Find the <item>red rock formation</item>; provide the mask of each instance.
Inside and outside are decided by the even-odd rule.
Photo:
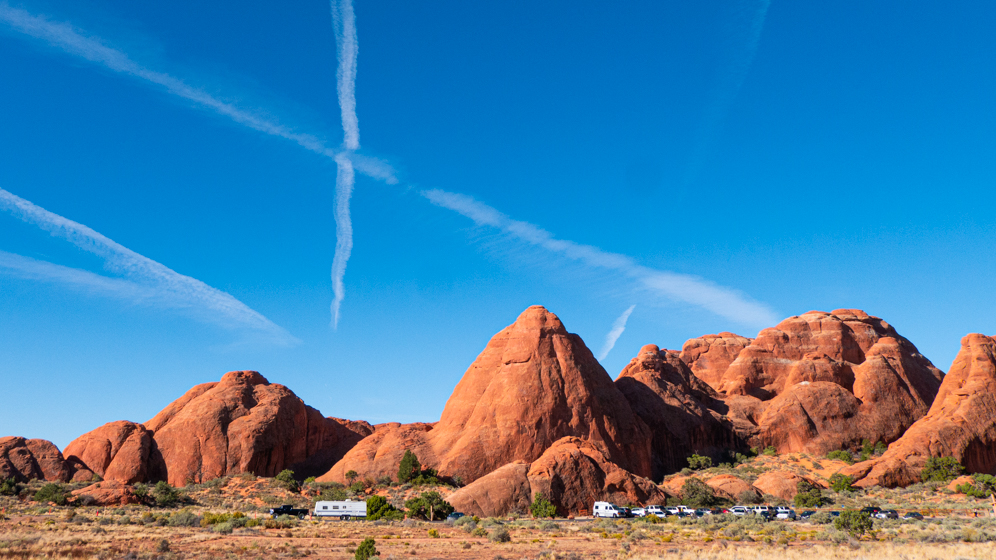
[[[25,482],[33,479],[66,482],[73,480],[78,481],[85,481],[93,478],[93,473],[83,465],[65,459],[56,446],[47,440],[25,438],[13,436],[0,438],[0,479],[13,478],[19,482]]]
[[[435,424],[418,423],[410,424],[388,423],[375,426],[373,433],[360,441],[339,461],[326,473],[317,479],[321,482],[346,482],[345,473],[352,470],[358,473],[361,479],[377,480],[385,476],[396,481],[400,462],[406,449],[414,452],[423,466],[430,466],[438,463],[434,450],[428,441],[428,436]]]
[[[501,467],[447,497],[448,501],[460,511],[481,516],[503,515],[512,511],[526,512],[537,494],[541,493],[557,507],[558,515],[565,516],[571,514],[590,515],[594,501],[641,504],[664,504],[668,495],[648,479],[636,476],[612,463],[593,443],[574,437],[566,437],[554,443],[541,457],[531,464],[516,462]]]
[[[118,421],[109,423],[79,437],[66,447],[65,454],[68,459],[81,461],[106,481],[113,480],[126,484],[166,479],[165,464],[153,438],[153,433],[140,424],[124,421]]]
[[[728,416],[740,435],[760,447],[773,446],[780,452],[804,451],[820,455],[835,449],[857,447],[863,440],[891,442],[898,439],[910,425],[925,414],[937,393],[943,374],[887,323],[858,310],[841,309],[828,313],[815,311],[787,319],[774,328],[765,329],[742,351],[721,376],[718,386],[730,408]]]
[[[778,470],[767,472],[758,477],[752,485],[764,494],[769,494],[788,501],[793,500],[798,491],[798,483],[804,481],[814,486],[818,486],[814,481],[789,471]]]
[[[169,483],[177,485],[208,480],[229,474],[249,472],[262,476],[274,476],[284,469],[297,467],[296,475],[320,474],[329,468],[331,459],[344,454],[344,450],[355,442],[356,433],[337,421],[323,417],[320,412],[306,405],[285,386],[270,383],[256,371],[236,371],[225,374],[220,382],[197,385],[144,425],[152,433],[166,465]],[[316,465],[308,462],[317,455],[326,456],[325,463]],[[351,441],[343,441],[344,430],[352,434]],[[308,467],[316,470],[305,472]]]
[[[108,506],[134,504],[141,503],[139,499],[134,493],[130,486],[115,480],[107,480],[73,491],[72,494],[77,501],[85,505]]]
[[[695,375],[713,388],[718,390],[724,373],[743,349],[750,345],[752,339],[727,332],[716,335],[707,335],[689,340],[684,343],[680,356],[681,360],[687,364]]]
[[[749,493],[760,498],[761,492],[750,483],[738,477],[728,474],[724,474],[715,476],[706,480],[706,484],[713,488],[717,496],[730,500],[737,503],[743,502],[743,494]]]
[[[928,413],[909,428],[881,457],[851,466],[842,472],[858,479],[857,486],[866,487],[876,485],[891,487],[908,485],[920,481],[920,472],[928,458],[950,456],[960,461],[969,472],[996,474],[996,339],[980,334],[971,334],[961,339],[962,346],[940,388]]]
[[[659,480],[666,474],[688,467],[687,458],[694,453],[716,456],[737,447],[732,429],[722,418],[727,408],[720,395],[696,376],[674,351],[660,349],[655,345],[645,345],[623,370],[615,383],[626,398],[634,412],[650,427],[652,433],[651,446],[653,461],[652,477]]]
[[[412,440],[405,426],[392,427],[377,440],[360,442],[323,480],[338,480],[346,470],[355,470],[364,478],[396,474],[397,462],[405,450],[398,442],[417,447],[422,451],[415,451],[423,465],[437,468],[442,476],[460,476],[465,482],[471,482],[507,464],[517,461],[532,462],[539,458],[555,441],[568,436],[576,436],[596,447],[611,461],[640,475],[650,475],[649,431],[578,336],[568,333],[558,318],[543,307],[533,306],[524,311],[514,323],[495,335],[464,375],[448,401],[440,420],[429,433]]]

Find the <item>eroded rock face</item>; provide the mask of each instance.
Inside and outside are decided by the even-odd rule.
[[[652,478],[659,480],[666,474],[688,467],[687,458],[694,453],[718,457],[727,450],[738,447],[732,428],[722,417],[727,408],[720,395],[703,381],[696,377],[675,351],[661,350],[654,344],[642,347],[637,356],[625,367],[615,383],[634,411],[651,428]]]
[[[131,486],[116,480],[107,480],[73,491],[72,493],[76,500],[86,505],[109,506],[135,504],[140,503],[139,499],[134,493]]]
[[[85,465],[66,460],[56,446],[47,440],[35,439],[26,439],[22,437],[13,436],[0,438],[0,478],[13,478],[19,482],[25,482],[33,479],[62,482],[90,480],[94,475]]]
[[[857,486],[866,487],[876,485],[890,487],[903,486],[920,481],[920,472],[929,457],[955,456],[969,472],[996,474],[996,339],[980,334],[970,334],[961,340],[961,349],[944,380],[928,413],[911,426],[899,440],[894,442],[881,457],[851,466],[842,472],[858,479]]]
[[[79,437],[66,447],[65,454],[68,459],[81,461],[106,481],[116,481],[126,484],[166,479],[166,468],[151,431],[139,424],[126,421],[116,421],[104,425]]]
[[[725,498],[733,502],[738,503],[745,502],[744,497],[746,493],[760,498],[761,492],[750,483],[738,477],[728,474],[723,474],[712,477],[705,481],[707,485],[714,489],[717,496]]]
[[[700,379],[715,389],[719,389],[723,375],[744,348],[750,345],[752,339],[726,332],[715,335],[707,335],[689,340],[684,343],[680,355],[681,360],[688,365],[693,373]]]
[[[829,313],[815,311],[787,319],[774,328],[765,329],[741,352],[720,377],[717,388],[725,395],[729,410],[728,417],[740,436],[761,447],[773,446],[780,452],[799,451],[820,454],[836,449],[857,447],[863,440],[892,442],[899,438],[907,428],[928,412],[944,375],[887,323],[860,310],[839,309]]]
[[[354,441],[343,441],[344,426],[337,421],[323,417],[320,412],[306,405],[285,386],[270,383],[256,371],[233,371],[225,374],[220,382],[197,385],[167,407],[144,426],[151,431],[166,466],[168,479],[171,484],[182,485],[210,480],[224,475],[249,472],[262,476],[274,476],[284,469],[296,466],[298,476],[320,474],[330,467],[329,461],[342,454],[355,440],[356,432],[348,430]],[[322,455],[327,458],[314,464],[308,460]]]
[[[464,375],[448,401],[440,419],[429,433],[415,437],[403,426],[390,427],[390,431],[360,443],[321,480],[343,481],[342,474],[352,468],[364,478],[395,474],[406,444],[411,446],[423,465],[437,468],[440,474],[471,482],[507,464],[519,461],[530,463],[536,460],[556,441],[564,437],[578,437],[598,449],[610,460],[639,475],[651,475],[650,432],[579,337],[566,331],[559,318],[542,307],[534,306],[524,311],[514,323],[495,335]]]
[[[400,462],[406,449],[415,453],[423,467],[437,464],[438,460],[428,439],[429,433],[433,430],[434,424],[422,423],[405,424],[388,423],[375,426],[373,433],[360,441],[339,461],[326,473],[317,478],[321,482],[346,482],[345,473],[353,470],[359,474],[360,479],[378,480],[385,477],[396,481]]]
[[[798,493],[798,483],[804,481],[814,486],[818,485],[812,480],[789,471],[778,470],[764,473],[754,481],[753,486],[763,493],[775,496],[784,500],[791,501]]]
[[[481,516],[498,516],[514,511],[526,512],[537,494],[541,493],[557,507],[558,515],[591,515],[591,508],[595,501],[642,504],[665,504],[667,494],[648,479],[634,475],[609,461],[602,451],[589,442],[576,437],[566,437],[554,443],[541,457],[531,464],[516,462],[499,468],[447,497],[448,501],[460,511]]]

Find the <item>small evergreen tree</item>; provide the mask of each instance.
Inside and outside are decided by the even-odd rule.
[[[406,450],[399,464],[398,477],[398,483],[408,483],[421,474],[421,465],[415,454],[409,450]]]
[[[844,510],[834,521],[834,527],[838,530],[845,531],[853,537],[858,537],[871,530],[873,526],[872,518],[867,514],[856,510]]]
[[[964,471],[964,467],[953,457],[931,457],[927,461],[924,467],[921,471],[921,479],[925,482],[931,481],[946,482],[958,477]]]
[[[680,493],[684,504],[696,508],[713,506],[717,502],[714,490],[705,483],[696,478],[689,478],[682,486]]]
[[[712,467],[712,461],[711,457],[694,454],[687,458],[687,460],[690,468],[694,470],[699,470],[708,468]]]
[[[349,470],[344,475],[348,482],[351,483],[358,477],[358,473],[354,470]]]
[[[550,501],[546,499],[543,493],[537,493],[530,507],[531,514],[536,518],[552,518],[556,516],[556,508]]]
[[[298,483],[294,476],[294,472],[288,469],[284,469],[275,477],[275,481],[282,487],[287,490],[293,492],[298,492],[300,488]]]
[[[829,480],[830,485],[834,492],[854,491],[852,485],[853,479],[846,475],[839,473],[834,473]]]
[[[431,521],[445,519],[448,515],[454,511],[453,506],[444,500],[441,494],[434,491],[422,493],[419,497],[411,499],[405,502],[405,506],[410,516],[422,518]]]
[[[797,487],[798,492],[793,500],[796,507],[802,508],[815,507],[821,507],[826,502],[821,489],[806,481],[803,480],[798,482]]]
[[[368,560],[371,558],[380,554],[377,550],[375,544],[375,540],[372,538],[366,538],[357,548],[355,554],[355,560]]]
[[[153,498],[160,507],[168,507],[178,502],[180,498],[179,492],[166,481],[158,481],[151,494]]]

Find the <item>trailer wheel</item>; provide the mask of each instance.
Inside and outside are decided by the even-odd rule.
[[[341,519],[344,521],[348,521],[350,520],[350,516],[348,515],[346,515],[341,517]]]

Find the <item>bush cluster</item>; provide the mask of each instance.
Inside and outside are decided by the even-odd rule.
[[[61,506],[66,504],[70,495],[61,484],[55,483],[48,483],[41,487],[34,495],[34,500],[41,503],[47,503],[51,502]]]
[[[836,450],[828,453],[826,458],[833,460],[838,460],[843,461],[849,464],[853,464],[855,462],[851,452],[844,450]]]
[[[700,470],[712,467],[712,461],[711,457],[694,454],[687,458],[687,460],[690,469],[696,470]]]
[[[988,498],[996,493],[996,479],[993,475],[983,474],[972,474],[973,481],[970,483],[965,483],[957,486],[956,490],[960,493],[977,498]]]
[[[373,495],[366,500],[367,514],[367,520],[374,521],[382,519],[395,520],[399,520],[404,518],[404,514],[396,508],[384,497],[377,495]]]
[[[860,511],[854,510],[844,510],[833,522],[834,528],[840,531],[846,531],[850,536],[854,537],[862,535],[866,532],[871,530],[873,526],[873,521],[869,515]]]
[[[718,503],[714,490],[704,482],[696,478],[689,478],[683,483],[680,493],[684,504],[694,508],[705,507],[710,507]]]
[[[440,493],[433,491],[423,493],[418,497],[405,501],[405,507],[408,511],[409,517],[415,517],[432,521],[445,519],[448,515],[454,511],[453,506],[444,500]]]
[[[838,493],[848,491],[855,491],[852,485],[853,481],[852,477],[839,473],[835,473],[830,477],[829,482],[832,490]]]
[[[13,496],[19,494],[20,488],[15,479],[11,477],[12,478],[0,479],[0,495]]]
[[[797,493],[793,501],[795,506],[799,508],[821,507],[829,502],[824,497],[821,489],[804,480],[797,484]]]
[[[375,540],[372,538],[366,538],[357,548],[354,556],[355,560],[368,560],[373,557],[379,555],[375,545]]]
[[[178,490],[173,487],[166,481],[158,481],[151,494],[157,505],[161,507],[168,507],[174,505],[180,501],[181,496]]]
[[[927,461],[924,467],[921,471],[921,479],[925,482],[932,481],[943,482],[947,482],[961,475],[965,468],[953,457],[931,457]]]
[[[530,507],[530,513],[536,518],[552,518],[556,516],[556,507],[550,501],[546,499],[543,493],[537,493]]]
[[[283,469],[274,479],[275,483],[280,487],[291,492],[299,492],[300,486],[297,480],[295,479],[293,470]]]

